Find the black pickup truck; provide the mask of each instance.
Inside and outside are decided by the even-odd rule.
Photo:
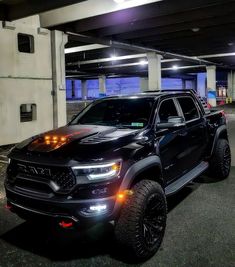
[[[98,223],[113,222],[116,239],[123,247],[128,248],[133,257],[143,260],[153,255],[158,249],[163,239],[167,216],[167,204],[166,197],[177,192],[195,178],[205,172],[216,179],[225,179],[230,173],[231,156],[226,125],[226,118],[223,111],[210,111],[205,109],[200,99],[192,91],[156,92],[152,91],[133,96],[118,96],[108,97],[95,101],[78,114],[67,126],[38,135],[28,139],[19,144],[10,152],[5,185],[7,200],[7,207],[21,217],[27,220],[49,218],[61,227],[68,229],[74,228],[82,231]]]

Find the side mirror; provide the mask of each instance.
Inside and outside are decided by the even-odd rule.
[[[157,129],[167,129],[178,128],[182,128],[186,126],[186,124],[183,117],[177,116],[172,117],[174,116],[168,118],[168,122],[166,123],[158,123],[157,125]]]

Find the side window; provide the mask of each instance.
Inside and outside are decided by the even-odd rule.
[[[173,99],[167,99],[169,100],[164,100],[160,105],[159,111],[159,115],[160,123],[164,123],[168,122],[168,118],[170,117],[179,116],[174,102]]]
[[[181,97],[183,98],[178,98],[178,101],[180,105],[184,115],[186,121],[191,121],[191,120],[199,118],[199,115],[198,110],[192,98],[190,97]]]

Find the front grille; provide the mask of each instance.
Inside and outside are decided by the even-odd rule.
[[[8,168],[7,177],[7,181],[9,184],[23,188],[34,190],[43,191],[40,182],[45,185],[46,184],[49,190],[53,191],[50,185],[51,181],[55,184],[56,192],[61,193],[66,193],[72,190],[76,184],[76,178],[72,171],[69,167],[58,167],[41,165],[22,162],[13,160]],[[29,184],[31,185],[29,189]],[[30,179],[30,183],[29,182]]]
[[[53,181],[61,188],[64,190],[69,190],[75,186],[76,184],[76,179],[72,171],[70,170],[66,170],[68,171],[57,172],[54,176],[53,174],[52,181]]]

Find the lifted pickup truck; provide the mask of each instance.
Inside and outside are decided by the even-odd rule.
[[[118,96],[108,97],[95,101],[78,114],[67,126],[35,136],[17,145],[10,153],[5,185],[8,207],[13,212],[26,219],[50,217],[63,228],[71,228],[75,227],[81,231],[101,222],[114,222],[116,239],[124,247],[128,248],[130,253],[135,257],[142,260],[152,256],[158,249],[161,244],[164,234],[167,216],[167,205],[166,196],[174,194],[197,177],[206,171],[210,175],[216,179],[225,179],[230,173],[231,156],[226,125],[226,119],[223,111],[210,111],[204,108],[200,99],[192,91],[156,92],[152,91],[133,96]]]

